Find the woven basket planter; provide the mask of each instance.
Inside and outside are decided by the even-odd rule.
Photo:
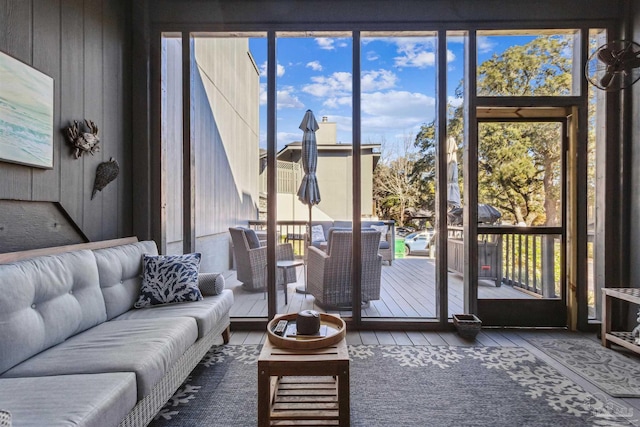
[[[461,337],[466,339],[473,340],[479,332],[481,328],[482,323],[480,319],[473,314],[458,314],[453,316],[453,322],[456,328],[458,333]]]

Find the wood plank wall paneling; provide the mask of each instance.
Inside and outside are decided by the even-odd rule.
[[[12,56],[28,64],[31,64],[32,24],[30,2],[22,0],[5,0],[4,5],[4,13],[6,20],[0,30],[3,34],[3,44],[0,49]],[[32,179],[31,168],[7,163],[0,163],[0,174],[3,178],[0,182],[0,194],[6,195],[5,198],[12,198],[29,200],[31,196],[31,183]]]
[[[83,77],[84,49],[83,37],[84,15],[83,0],[61,0],[62,38],[65,42],[61,44],[61,60],[62,64],[60,81],[61,89],[61,108],[62,128],[68,126],[75,120],[81,120],[84,115]],[[67,144],[62,150],[61,163],[60,201],[74,221],[83,228],[83,179],[84,173],[83,158],[76,159],[71,155],[72,151]]]
[[[83,95],[84,113],[82,117],[93,120],[100,130],[98,134],[101,138],[100,151],[92,155],[83,155],[82,159],[83,163],[82,208],[83,218],[82,222],[85,233],[92,241],[99,240],[102,234],[103,216],[102,208],[103,196],[99,191],[92,201],[91,196],[97,167],[103,160],[105,146],[111,145],[111,141],[107,141],[104,136],[105,121],[103,115],[103,98],[102,83],[105,78],[102,60],[102,0],[84,0],[83,21],[84,62],[82,71],[84,75]]]
[[[0,50],[36,68],[54,79],[54,168],[47,170],[0,162],[0,200],[28,201],[33,200],[59,203],[79,230],[91,240],[104,240],[132,234],[132,183],[131,62],[131,4],[125,0],[2,0],[0,4]],[[86,155],[74,160],[71,147],[63,131],[74,119],[82,122],[85,118],[92,119],[100,129],[101,151],[92,156]],[[90,201],[97,165],[111,157],[116,158],[121,166],[120,176]],[[10,212],[0,210],[0,222],[11,223]],[[36,229],[30,229],[29,233],[38,234]],[[42,222],[41,227],[46,230],[47,225]]]
[[[85,242],[85,237],[74,225],[59,204],[55,203],[32,201],[28,202],[18,201],[0,200],[0,211],[2,215],[0,219],[0,253],[80,243]],[[9,222],[4,218],[10,218]]]
[[[53,121],[54,129],[60,129],[60,68],[61,64],[60,47],[61,24],[60,17],[60,0],[35,0],[33,4],[33,66],[53,78],[54,82],[54,116]],[[53,136],[54,145],[53,156],[53,169],[49,170],[32,168],[33,181],[32,188],[32,200],[45,201],[59,201],[60,175],[60,160],[62,147],[65,143],[63,133],[54,131]]]

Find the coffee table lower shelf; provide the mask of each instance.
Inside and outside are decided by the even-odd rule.
[[[272,426],[285,425],[315,425],[340,426],[340,419],[338,397],[338,383],[334,377],[286,377],[272,378],[273,397],[270,409],[270,420]]]
[[[276,347],[268,340],[264,342],[258,361],[258,426],[262,427],[287,425],[292,426],[320,426],[327,425],[350,427],[350,403],[349,358],[346,340],[343,339],[336,344],[316,349],[292,349]]]

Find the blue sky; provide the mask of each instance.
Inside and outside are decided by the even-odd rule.
[[[362,143],[382,143],[384,151],[398,153],[406,139],[413,140],[421,125],[435,119],[436,37],[395,37],[391,38],[361,38]],[[348,38],[277,38],[277,144],[279,150],[286,144],[301,140],[302,134],[298,127],[306,110],[311,109],[319,122],[324,115],[331,122],[337,122],[338,142],[352,143],[352,40]],[[451,37],[447,47],[448,96],[451,100],[463,74],[464,45],[462,37]],[[266,148],[266,39],[251,39],[249,46],[254,59],[261,70],[261,83],[260,146]],[[534,37],[478,37],[479,62],[510,45],[526,43]]]

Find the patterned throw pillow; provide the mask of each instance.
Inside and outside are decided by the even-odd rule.
[[[312,238],[311,241],[314,242],[326,242],[322,225],[315,225],[311,227]]]
[[[203,300],[202,295],[198,287],[198,275],[201,257],[200,253],[180,255],[163,255],[157,256],[143,255],[143,276],[140,295],[133,307],[140,308],[169,303]]]

